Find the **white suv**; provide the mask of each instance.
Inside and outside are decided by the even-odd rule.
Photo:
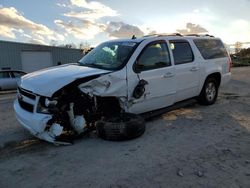
[[[155,35],[153,36],[148,36],[123,40],[114,40],[102,43],[85,56],[76,64],[69,64],[46,69],[28,74],[22,77],[18,92],[18,97],[14,104],[16,115],[20,123],[34,135],[50,142],[55,142],[65,130],[72,130],[80,135],[86,127],[96,126],[96,122],[104,117],[109,118],[125,113],[136,114],[141,114],[170,106],[180,101],[196,97],[201,104],[210,105],[216,101],[219,86],[224,84],[230,80],[231,72],[231,60],[221,40],[212,36],[206,35],[207,36]],[[102,126],[99,132],[108,127]],[[122,127],[116,126],[116,131]],[[100,133],[104,138],[106,134]],[[145,130],[141,130],[141,134]]]

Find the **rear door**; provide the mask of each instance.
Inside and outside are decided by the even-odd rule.
[[[174,61],[175,66],[175,70],[176,84],[177,85],[176,92],[176,102],[184,100],[198,95],[200,71],[200,66],[197,60],[196,59],[192,49],[189,42],[186,40],[180,39],[176,39],[178,40],[172,40],[170,41],[170,45]]]
[[[130,107],[129,111],[135,113],[142,113],[165,107],[173,104],[174,102],[175,90],[176,86],[175,79],[175,72],[174,68],[171,63],[169,50],[167,44],[165,40],[161,40],[159,41],[155,41],[148,44],[143,48],[134,65],[134,69],[135,73],[132,72],[128,74],[128,78],[129,86],[133,86],[128,90],[133,91],[135,87],[133,82],[139,83],[139,80],[144,80],[148,83],[145,86],[145,92],[141,97],[137,99],[133,97],[133,93],[130,93],[130,101],[133,101],[133,105]],[[136,72],[137,76],[134,76]]]

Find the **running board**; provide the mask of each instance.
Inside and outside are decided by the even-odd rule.
[[[170,111],[176,110],[177,109],[186,107],[191,106],[197,103],[197,102],[194,98],[190,98],[192,99],[185,100],[174,104],[174,105],[164,108],[148,112],[141,114],[140,115],[147,121],[149,121],[156,117],[161,115]]]

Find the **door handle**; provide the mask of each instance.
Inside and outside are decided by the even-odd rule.
[[[192,71],[198,71],[200,69],[197,67],[193,67],[189,70]]]
[[[170,78],[174,76],[174,74],[170,72],[168,72],[161,77],[166,78]]]

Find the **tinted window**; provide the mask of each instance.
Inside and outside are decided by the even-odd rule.
[[[215,39],[195,39],[194,42],[197,47],[199,50],[204,59],[210,59],[226,57],[228,56],[227,53],[227,52],[221,40]]]
[[[163,67],[170,66],[171,64],[168,48],[165,42],[157,42],[155,43],[149,44],[149,45],[145,47],[138,59],[136,67],[141,71],[155,69]]]
[[[191,48],[189,43],[186,41],[170,41],[170,43],[174,58],[174,61],[176,65],[181,64],[193,62],[194,58],[194,56]]]
[[[9,78],[9,73],[7,72],[0,72],[0,78]]]

